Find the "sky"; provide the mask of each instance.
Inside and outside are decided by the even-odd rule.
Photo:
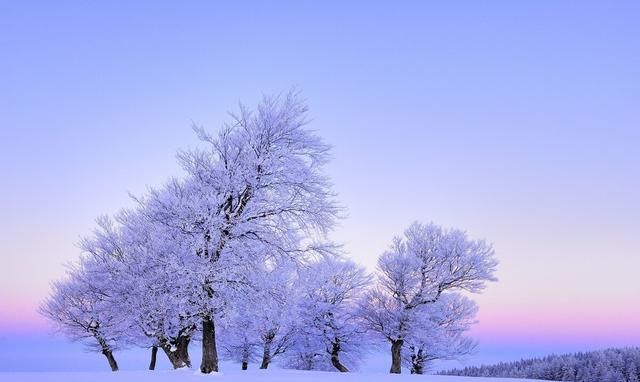
[[[0,348],[0,370],[76,369],[104,363],[98,356],[84,354],[81,346],[55,337],[35,309],[49,291],[49,282],[64,275],[64,266],[78,257],[78,238],[91,232],[96,217],[133,205],[128,193],[139,194],[181,171],[175,159],[175,150],[198,145],[190,126],[195,123],[216,132],[240,102],[252,106],[264,95],[298,88],[310,105],[311,126],[333,147],[333,159],[327,171],[348,214],[332,234],[355,260],[373,270],[378,256],[412,221],[433,222],[466,230],[471,237],[491,241],[500,262],[498,280],[475,298],[481,308],[472,335],[480,341],[479,353],[467,362],[490,362],[557,352],[640,345],[640,170],[640,2],[565,1],[351,2],[176,2],[160,1],[60,2],[0,1],[0,259],[0,342],[16,346]]]

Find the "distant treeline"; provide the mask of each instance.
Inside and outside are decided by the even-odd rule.
[[[552,355],[541,358],[525,359],[518,361],[487,366],[469,367],[438,372],[442,375],[485,377],[523,378],[556,381],[594,382],[640,382],[640,347],[632,348],[614,348],[598,351],[559,355]]]

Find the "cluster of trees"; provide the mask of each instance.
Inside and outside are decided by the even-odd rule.
[[[442,375],[490,377],[521,378],[560,381],[587,382],[640,382],[640,348],[631,348],[609,349],[598,351],[559,355],[553,355],[542,358],[536,358],[507,363],[502,363],[490,366],[468,367],[441,372]]]
[[[217,372],[219,356],[239,362],[244,370],[255,361],[264,369],[275,360],[290,368],[349,371],[370,347],[386,340],[391,347],[392,373],[400,373],[402,364],[409,366],[412,373],[423,373],[426,363],[439,358],[453,358],[471,352],[476,344],[464,334],[473,322],[477,306],[460,292],[480,292],[488,281],[493,281],[496,264],[492,247],[481,240],[471,240],[463,231],[444,229],[434,224],[413,223],[380,258],[375,276],[347,259],[327,237],[341,212],[323,169],[329,158],[329,148],[306,124],[307,107],[294,92],[285,96],[265,98],[254,112],[243,107],[216,136],[194,128],[204,147],[177,154],[186,174],[135,198],[135,207],[118,212],[114,217],[99,217],[94,233],[81,241],[81,258],[70,266],[65,278],[53,284],[52,292],[40,309],[68,337],[82,341],[106,357],[112,370],[119,369],[113,352],[126,347],[151,348],[150,369],[154,369],[159,348],[175,368],[192,367],[188,348],[193,340],[202,343],[201,373]]]

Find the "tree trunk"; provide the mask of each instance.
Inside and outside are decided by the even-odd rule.
[[[192,366],[188,350],[194,328],[187,328],[180,330],[177,339],[168,342],[167,339],[161,339],[160,346],[166,354],[174,369]]]
[[[424,366],[423,361],[419,360],[417,362],[412,365],[411,373],[413,374],[422,375],[424,372]]]
[[[331,362],[334,367],[341,372],[349,372],[349,370],[339,361],[340,346],[339,342],[334,342],[333,345],[331,353]]]
[[[391,352],[392,362],[390,370],[390,373],[397,374],[401,374],[401,352],[404,340],[392,340],[391,343]]]
[[[106,357],[113,372],[118,371],[118,365],[115,359],[111,350],[105,349],[102,352],[102,354]]]
[[[177,351],[178,350],[172,350],[172,346],[168,343],[162,343],[161,347],[167,356],[167,357],[172,365],[173,368],[176,369],[182,368],[187,366],[186,364],[179,355]]]
[[[411,370],[411,374],[416,374],[420,375],[424,373],[424,362],[423,351],[420,347],[420,349],[418,349],[417,353],[412,352],[411,360],[412,362]]]
[[[249,350],[248,348],[249,346],[247,342],[247,340],[245,337],[245,341],[242,356],[242,370],[247,370],[248,368],[249,354]]]
[[[190,368],[192,366],[189,355],[188,350],[189,345],[191,338],[190,336],[179,336],[176,342],[176,354],[182,361],[186,366]]]
[[[271,359],[271,345],[273,340],[273,336],[268,335],[270,336],[267,336],[264,343],[264,347],[262,361],[260,368],[261,369],[267,369],[270,363]]]
[[[158,347],[157,346],[153,346],[151,350],[151,359],[149,367],[149,370],[155,370],[156,364]]]
[[[304,370],[313,370],[314,368],[313,356],[306,355],[306,369]]]
[[[212,317],[208,316],[203,319],[203,328],[202,351],[202,360],[200,368],[201,372],[207,374],[214,372],[218,372],[218,359],[215,334],[215,325]]]

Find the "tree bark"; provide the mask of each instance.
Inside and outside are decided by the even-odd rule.
[[[160,344],[160,346],[163,350],[167,356],[174,369],[177,369],[187,367],[191,367],[191,363],[188,351],[188,347],[191,339],[190,335],[179,335],[175,341],[171,341],[163,340]]]
[[[249,346],[246,339],[245,340],[242,356],[242,370],[247,370],[248,368],[249,354],[249,350],[248,348]]]
[[[163,343],[161,347],[167,356],[167,357],[172,365],[173,368],[176,369],[182,368],[187,366],[186,364],[179,355],[178,356],[177,350],[172,350],[172,346],[168,343]]]
[[[313,370],[314,368],[313,356],[306,356],[306,369],[304,370]]]
[[[192,366],[188,350],[189,345],[191,338],[190,336],[179,336],[176,342],[176,354],[182,361],[186,366],[190,368]]]
[[[338,342],[334,342],[333,344],[331,354],[330,352],[331,358],[331,362],[334,367],[341,372],[349,372],[349,370],[342,364],[341,363],[339,359],[340,347],[340,343]]]
[[[156,364],[158,347],[157,346],[153,346],[151,350],[151,358],[149,368],[149,370],[155,370]]]
[[[390,370],[390,373],[397,374],[401,374],[401,352],[404,340],[391,340],[391,354],[392,362]]]
[[[267,369],[270,363],[271,359],[271,345],[273,340],[273,336],[269,336],[265,338],[262,362],[260,368],[261,369]]]
[[[106,357],[113,372],[118,371],[118,365],[113,355],[112,351],[108,349],[103,349],[102,354]]]
[[[418,361],[412,364],[411,374],[413,374],[422,375],[424,372],[424,366],[422,361]]]
[[[420,375],[424,373],[424,360],[423,351],[420,347],[415,353],[415,349],[412,349],[411,364],[411,374],[416,374]]]
[[[202,360],[200,368],[201,372],[207,374],[214,372],[218,372],[218,359],[215,334],[215,325],[212,317],[208,316],[203,319],[203,328],[202,351]]]

